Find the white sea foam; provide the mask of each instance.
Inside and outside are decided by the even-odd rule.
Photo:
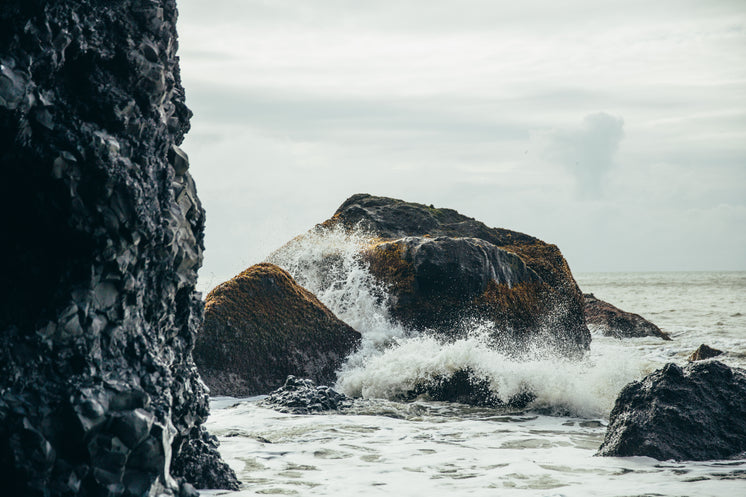
[[[330,229],[317,228],[293,240],[272,254],[267,260],[288,271],[298,283],[316,295],[335,315],[363,334],[362,347],[353,360],[361,360],[379,350],[392,340],[405,335],[405,329],[392,321],[388,311],[388,294],[383,286],[375,280],[361,256],[361,252],[373,237],[361,230],[348,231],[338,226]]]
[[[464,337],[454,341],[448,341],[414,330],[407,330],[392,321],[387,308],[389,297],[385,289],[370,273],[360,254],[372,237],[361,230],[350,232],[338,227],[330,229],[318,228],[292,241],[272,255],[268,260],[286,269],[303,286],[312,292],[340,318],[362,333],[363,343],[359,350],[349,359],[340,372],[337,388],[348,395],[366,398],[397,399],[420,383],[436,377],[447,377],[459,370],[469,370],[474,378],[486,380],[495,394],[504,401],[522,393],[531,392],[536,398],[531,406],[577,416],[597,417],[607,415],[620,389],[628,382],[642,375],[645,365],[643,361],[608,342],[595,344],[589,357],[583,360],[569,360],[558,356],[554,350],[534,346],[518,360],[505,353],[492,341],[495,331],[491,324],[477,321],[464,322],[461,327],[465,330]]]

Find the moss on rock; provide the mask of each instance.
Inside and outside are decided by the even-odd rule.
[[[216,287],[206,296],[204,325],[195,345],[194,358],[206,384],[210,387],[212,395],[246,396],[267,393],[283,385],[288,374],[310,379],[322,385],[334,382],[335,372],[360,340],[360,334],[339,319],[312,294],[297,284],[287,272],[273,264],[263,263],[249,268],[230,280]]]

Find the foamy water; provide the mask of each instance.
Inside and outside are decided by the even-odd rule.
[[[208,428],[221,439],[221,451],[245,485],[238,496],[265,494],[308,495],[379,495],[408,496],[431,495],[621,496],[642,495],[740,496],[746,494],[746,461],[717,461],[698,463],[666,463],[647,458],[602,458],[593,456],[603,438],[609,412],[622,386],[669,361],[681,362],[702,341],[731,351],[723,361],[742,367],[746,322],[741,317],[746,280],[744,273],[730,273],[705,280],[721,289],[699,287],[710,292],[704,301],[710,307],[698,318],[695,308],[703,302],[694,291],[687,301],[676,288],[692,279],[674,277],[666,288],[666,274],[642,280],[636,276],[579,275],[580,287],[625,309],[645,315],[674,336],[672,343],[653,338],[621,340],[594,335],[590,353],[584,361],[566,361],[539,347],[531,351],[527,360],[517,361],[499,352],[491,341],[491,328],[482,322],[464,323],[469,330],[462,339],[446,343],[421,331],[394,326],[388,316],[386,289],[375,283],[358,254],[368,241],[366,234],[332,230],[298,238],[271,256],[269,260],[285,268],[334,312],[362,333],[364,343],[341,370],[336,388],[357,399],[350,412],[308,416],[281,414],[258,404],[258,399],[213,399]],[[397,401],[418,382],[467,368],[488,384],[503,401],[526,390],[537,397],[525,410],[477,408],[451,403]],[[727,332],[714,324],[722,319],[730,319]]]

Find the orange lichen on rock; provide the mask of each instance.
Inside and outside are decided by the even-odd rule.
[[[219,285],[207,295],[205,305],[205,319],[202,331],[198,336],[194,352],[195,361],[213,395],[243,396],[266,393],[282,385],[288,374],[310,378],[319,383],[334,382],[335,371],[360,340],[360,334],[340,320],[311,293],[297,284],[287,272],[275,265],[263,263],[249,268],[229,281]]]
[[[411,327],[426,328],[451,336],[458,335],[460,323],[465,318],[486,319],[493,322],[500,333],[526,339],[538,338],[558,347],[560,353],[571,356],[585,353],[589,349],[590,334],[585,321],[583,296],[559,248],[529,235],[501,228],[491,228],[454,210],[357,193],[346,200],[331,219],[318,226],[325,227],[342,226],[351,231],[359,227],[377,237],[363,253],[372,274],[388,288],[391,295],[390,311],[393,318]]]

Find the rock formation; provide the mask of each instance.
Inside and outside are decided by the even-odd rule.
[[[246,396],[267,393],[283,385],[288,375],[309,378],[318,383],[329,384],[335,381],[335,372],[348,354],[352,352],[361,338],[359,333],[337,318],[312,294],[298,285],[288,273],[275,265],[263,263],[249,268],[232,279],[216,287],[206,297],[204,327],[196,342],[194,358],[205,381],[214,395]]]
[[[352,400],[345,395],[338,392],[327,386],[317,386],[311,379],[302,379],[289,375],[283,386],[269,394],[261,403],[281,412],[295,414],[308,414],[339,410],[351,406]]]
[[[518,409],[523,409],[535,399],[535,395],[528,391],[522,392],[504,401],[492,390],[489,380],[476,375],[470,368],[458,370],[448,376],[437,376],[418,382],[412,390],[406,393],[403,400],[413,400],[424,396],[429,400],[448,402],[456,402],[469,405],[484,407],[510,407]]]
[[[650,374],[640,381],[629,384],[622,390],[611,413],[607,433],[597,455],[605,456],[646,456],[661,460],[704,460],[746,457],[746,371],[729,367],[717,361],[691,363],[682,368],[672,363]]]
[[[5,215],[0,253],[0,456],[4,495],[196,495],[191,485],[238,488],[234,474],[221,460],[203,424],[208,414],[208,397],[190,355],[202,315],[202,304],[194,286],[202,259],[204,215],[187,169],[187,157],[178,147],[190,125],[179,75],[175,24],[177,13],[174,0],[145,0],[52,2],[5,0],[0,11],[0,208]],[[205,480],[184,470],[181,458],[187,447],[204,449],[195,458],[222,480]]]
[[[704,360],[716,357],[723,354],[723,351],[716,349],[712,348],[705,344],[702,344],[688,357],[688,361],[692,362]]]
[[[583,314],[583,298],[566,262],[558,248],[528,235],[499,228],[492,228],[452,210],[359,193],[349,198],[332,217],[316,229],[324,229],[339,225],[352,229],[359,226],[375,237],[365,255],[372,273],[387,286],[392,297],[391,312],[393,317],[411,327],[430,329],[449,337],[457,333],[458,324],[466,318],[486,319],[494,324],[506,348],[515,351],[525,350],[529,342],[550,346],[565,355],[580,355],[589,349],[590,337]]]
[[[650,336],[658,337],[664,340],[671,340],[670,336],[653,323],[637,314],[626,312],[608,303],[596,298],[593,294],[584,294],[585,306],[585,315],[588,326],[597,329],[605,336],[611,336],[617,338],[628,338]]]

